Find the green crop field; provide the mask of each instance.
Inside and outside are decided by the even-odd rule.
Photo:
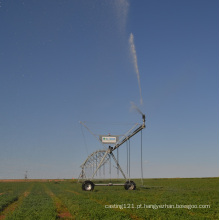
[[[137,186],[137,190],[125,190],[123,186],[95,186],[94,191],[83,191],[80,183],[72,180],[56,181],[41,181],[7,182],[0,182],[0,219],[11,220],[18,219],[25,220],[34,219],[38,220],[67,219],[219,219],[219,178],[180,178],[176,179],[144,179],[144,187],[140,187],[140,180],[135,180]]]

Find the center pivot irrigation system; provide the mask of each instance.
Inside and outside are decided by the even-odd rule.
[[[136,185],[133,180],[132,182],[130,179],[130,138],[132,137],[141,131],[145,128],[145,116],[142,112],[138,111],[141,113],[142,117],[142,124],[137,124],[133,127],[120,139],[119,140],[119,136],[111,136],[109,135],[96,137],[88,128],[83,122],[80,122],[84,127],[88,129],[91,134],[94,135],[106,148],[105,144],[109,144],[108,148],[102,150],[98,150],[89,155],[82,165],[80,166],[81,168],[81,173],[80,173],[78,181],[83,180],[82,187],[83,190],[87,191],[91,191],[93,190],[95,186],[123,186],[127,190],[134,190],[136,189]],[[101,167],[103,171],[104,174],[105,170],[105,164],[110,163],[110,167],[111,165],[111,158],[113,159],[117,167],[116,166],[118,173],[120,170],[120,172],[126,181],[124,184],[115,184],[111,183],[105,184],[99,184],[95,183],[92,181],[99,170],[99,174],[101,171]],[[129,165],[127,161],[127,175],[128,173],[128,165],[129,167],[129,178],[127,178],[120,165],[119,164],[118,157],[117,160],[113,153],[113,151],[119,148],[122,144],[129,142]],[[143,181],[142,158],[142,134],[141,136],[141,165],[142,179]],[[88,179],[88,171],[89,169],[92,174]],[[127,160],[128,158],[128,152],[127,154]],[[139,125],[139,127],[136,126]]]

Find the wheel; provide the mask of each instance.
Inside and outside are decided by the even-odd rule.
[[[86,180],[88,181],[84,181],[82,184],[82,189],[86,191],[92,191],[94,188],[94,183],[92,181]]]
[[[136,184],[132,181],[126,181],[124,185],[125,190],[135,190],[136,188]]]
[[[132,181],[126,181],[125,185],[124,186],[125,190],[135,190],[136,188],[136,184]]]

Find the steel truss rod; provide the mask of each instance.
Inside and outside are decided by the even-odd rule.
[[[125,139],[129,133],[133,130],[136,128],[134,127],[138,127],[136,126],[140,124],[136,123],[134,126],[123,135],[121,135],[122,137],[120,139],[116,144],[116,145],[122,141],[124,137]]]
[[[119,164],[113,153],[111,152],[110,154],[114,160],[116,164],[118,169],[119,169],[122,174],[125,180],[126,179],[127,179]]]
[[[100,150],[96,151],[91,154],[90,155],[84,162],[80,167],[82,168],[85,167],[94,167],[95,165],[97,153],[98,155],[98,159],[103,158],[101,157],[105,154],[106,150]],[[108,160],[104,161],[107,162],[107,161]]]
[[[98,170],[101,166],[105,158],[109,153],[109,151],[107,150],[104,155],[98,166],[92,176],[91,179],[93,179],[93,178],[97,172]]]
[[[111,147],[111,152],[118,148],[119,147],[124,143],[127,141],[132,137],[143,129],[145,128],[145,116],[143,113],[142,117],[143,121],[143,124],[140,126],[129,135],[123,139],[120,143],[117,143],[112,149]]]
[[[106,147],[99,139],[86,125],[82,122],[80,120],[80,124],[82,124],[90,133],[91,134],[103,145],[106,150],[107,148]]]
[[[93,179],[97,172],[103,164],[104,161],[107,155],[110,154],[111,157],[113,158],[117,166],[118,170],[120,170],[120,171],[125,179],[127,179],[124,173],[117,160],[112,152],[110,153],[110,147],[109,150],[106,151],[104,155],[96,169],[91,178],[92,179]]]
[[[78,178],[78,183],[80,180],[81,179],[86,179],[86,175],[84,169],[85,168],[83,168]]]

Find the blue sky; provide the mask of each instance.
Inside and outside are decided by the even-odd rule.
[[[0,5],[0,121],[0,178],[23,178],[27,169],[29,178],[77,178],[80,171],[79,167],[89,154],[103,147],[84,129],[84,139],[79,121],[85,121],[94,134],[116,132],[123,134],[130,128],[132,123],[141,122],[141,116],[130,108],[132,100],[146,115],[146,128],[143,132],[143,144],[144,178],[177,177],[209,177],[218,176],[219,172],[218,118],[219,48],[219,31],[218,16],[219,8],[217,0],[187,0],[183,1],[169,0],[117,0],[81,0],[48,0],[44,1],[22,0],[1,0]],[[133,177],[140,177],[140,135],[136,135],[131,141],[131,173]],[[142,91],[143,103],[141,106],[137,77],[129,48],[129,34],[133,32]],[[119,150],[122,167],[126,162],[126,146],[122,145]]]

